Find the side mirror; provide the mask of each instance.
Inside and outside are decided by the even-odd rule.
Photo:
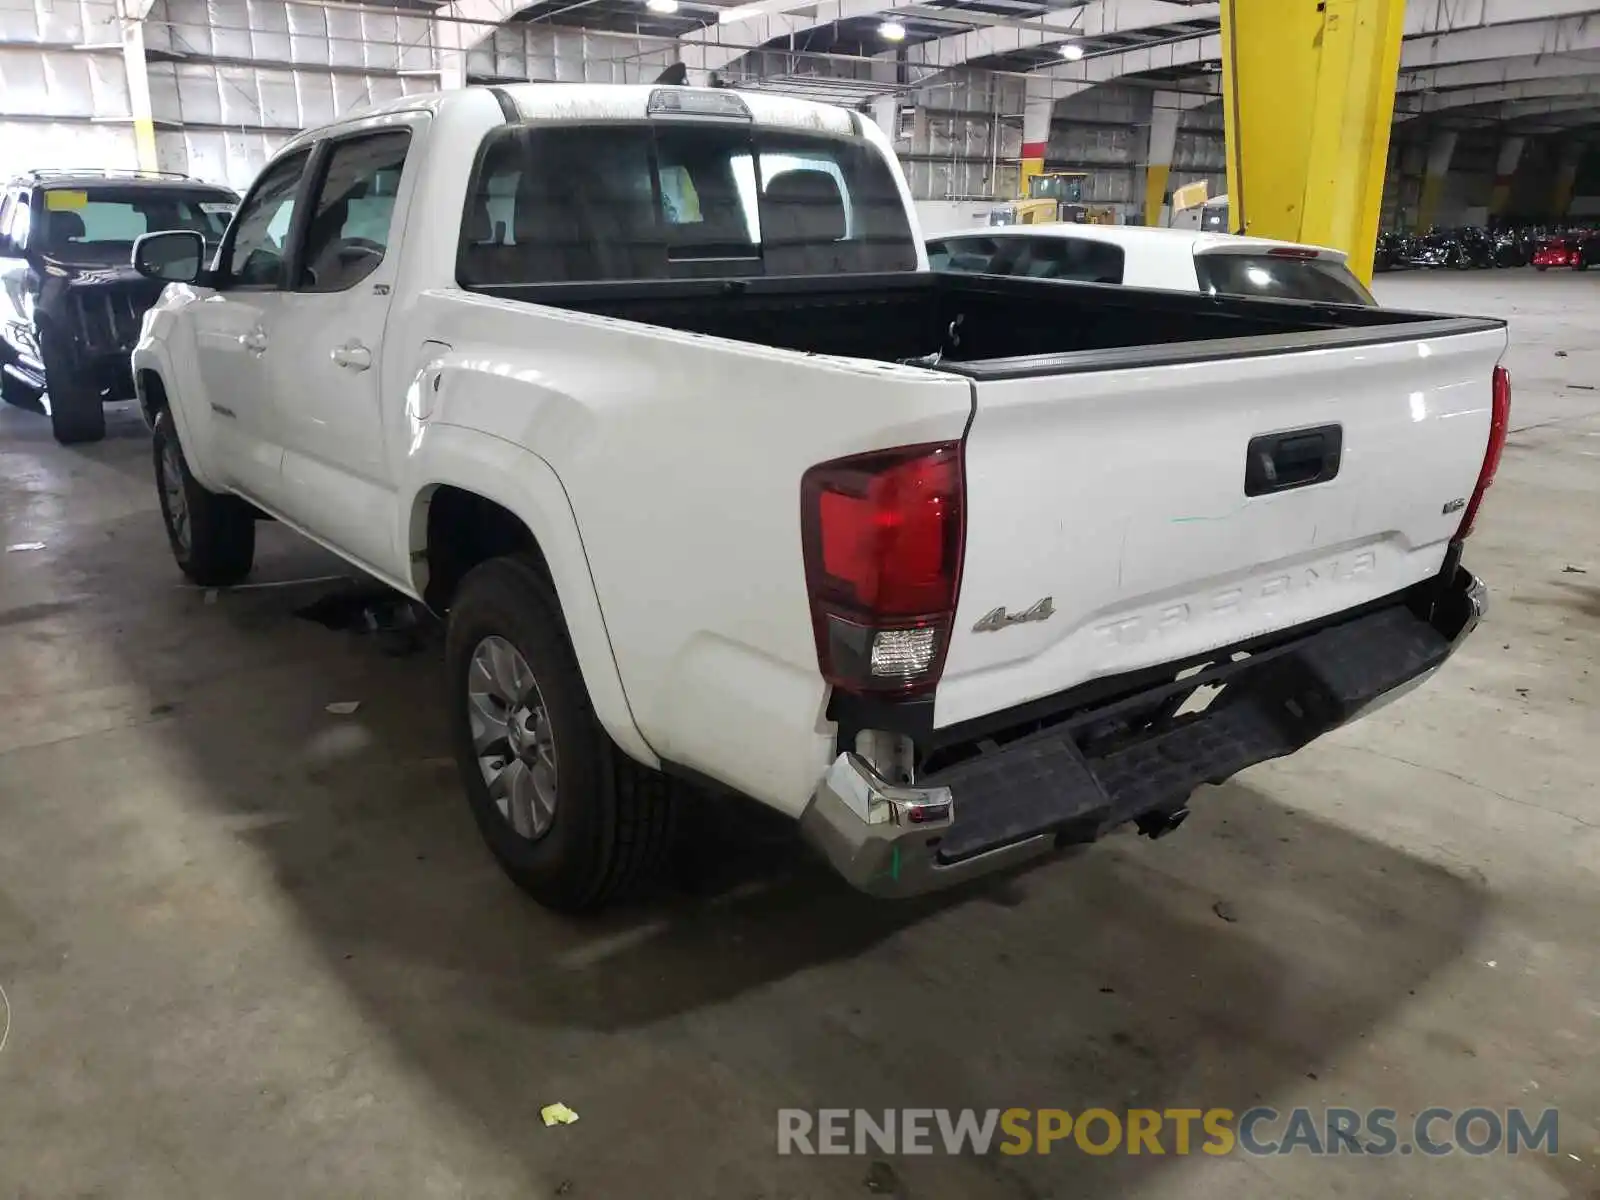
[[[195,283],[200,279],[204,268],[205,242],[200,233],[184,230],[175,230],[142,235],[135,241],[132,254],[132,264],[137,272],[149,278],[164,282]]]

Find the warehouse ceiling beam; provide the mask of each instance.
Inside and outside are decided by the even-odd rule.
[[[1600,17],[1573,16],[1560,19],[1525,21],[1493,27],[1458,31],[1413,39],[1406,43],[1401,67],[1407,71],[1444,65],[1522,58],[1529,56],[1586,53],[1600,50]],[[1540,0],[1528,0],[1532,5]]]
[[[1484,28],[1549,19],[1600,13],[1600,5],[1593,0],[1411,0],[1407,7],[1404,36],[1411,37],[1427,34]]]
[[[924,17],[951,24],[977,27],[928,42],[910,50],[910,58],[936,66],[957,66],[976,58],[1044,44],[1216,18],[1216,3],[1187,4],[1179,0],[1079,0],[1051,5],[1042,16],[1005,16],[951,7],[934,9],[904,0],[825,0],[800,16],[778,11],[731,21],[726,13],[718,25],[684,35],[680,57],[691,70],[718,71],[748,52],[751,46],[772,43],[847,19],[892,13],[901,20]],[[732,45],[722,37],[723,29],[736,35]],[[740,6],[727,12],[744,13],[753,6]],[[789,8],[802,7],[779,0]]]
[[[1537,55],[1464,63],[1456,65],[1401,71],[1398,82],[1399,91],[1407,93],[1489,85],[1493,84],[1600,74],[1600,57],[1588,57],[1578,54]]]
[[[916,48],[917,60],[933,67],[956,67],[977,59],[1039,47],[1146,30],[1157,27],[1216,21],[1220,7],[1216,3],[1183,4],[1165,0],[1114,0],[1104,3],[1085,6],[1074,11],[1070,22],[1036,23],[1024,21],[1004,26],[982,28],[930,41]]]
[[[984,27],[923,43],[911,53],[917,63],[936,68],[958,67],[973,60],[1084,38],[1141,30],[1166,25],[1199,24],[1219,18],[1218,3],[1176,3],[1171,0],[1106,0],[1073,8],[1065,20],[1066,5],[1054,5],[1039,19],[985,21]],[[1405,37],[1416,39],[1439,39],[1449,35],[1600,13],[1598,0],[1413,0],[1407,8]],[[961,21],[960,9],[940,9],[941,19]],[[1206,42],[1211,35],[1199,29],[1185,41]],[[820,25],[826,22],[798,20],[797,25]]]
[[[1514,101],[1566,97],[1600,97],[1600,74],[1540,80],[1529,80],[1402,96],[1396,106],[1406,113],[1421,114],[1459,108]]]

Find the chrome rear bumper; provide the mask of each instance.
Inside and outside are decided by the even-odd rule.
[[[800,820],[802,834],[851,885],[872,895],[907,896],[943,888],[1038,857],[1061,845],[1092,841],[1114,827],[1133,820],[1153,838],[1181,825],[1189,795],[1202,783],[1220,783],[1245,767],[1293,752],[1323,734],[1389,703],[1425,682],[1476,627],[1488,610],[1487,588],[1459,566],[1421,609],[1404,603],[1310,633],[1244,659],[1080,713],[936,773],[912,787],[890,784],[856,753],[841,753],[825,773]],[[1226,686],[1216,702],[1199,715],[1130,722],[1136,732],[1105,747],[1106,723],[1157,708],[1173,696],[1209,681]]]

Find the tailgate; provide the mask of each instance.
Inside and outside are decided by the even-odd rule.
[[[959,602],[933,720],[939,727],[1004,710],[1099,677],[1186,659],[1377,600],[1437,573],[1477,481],[1488,439],[1493,369],[1506,347],[1504,327],[1474,332],[1304,351],[1010,379],[976,379],[975,416],[966,443],[967,530]]]

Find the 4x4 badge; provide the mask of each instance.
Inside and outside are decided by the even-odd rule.
[[[1005,607],[995,608],[983,616],[973,627],[973,632],[977,633],[998,631],[1014,625],[1048,620],[1055,612],[1052,597],[1048,596],[1036,602],[1027,609],[1014,615],[1008,613]]]

